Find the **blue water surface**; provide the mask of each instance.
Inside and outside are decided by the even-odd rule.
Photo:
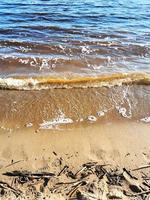
[[[0,67],[0,74],[6,74],[31,72],[41,73],[41,69],[46,73],[51,73],[54,71],[68,71],[76,73],[98,73],[135,71],[150,72],[150,0],[61,0],[4,0],[0,0],[0,58],[1,62]]]

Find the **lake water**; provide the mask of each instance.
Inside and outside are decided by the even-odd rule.
[[[126,73],[137,72],[150,74],[150,4],[149,0],[78,0],[75,1],[71,0],[28,0],[24,1],[18,0],[0,0],[0,78],[5,78],[17,76],[35,77],[40,76],[47,76],[69,78],[73,76],[77,77],[109,75],[117,73]]]
[[[150,135],[150,0],[50,0],[0,0],[0,125],[0,163],[1,175],[3,171],[19,170],[40,171],[55,171],[58,162],[54,162],[51,158],[51,152],[56,152],[63,164],[66,163],[69,167],[70,157],[73,168],[82,164],[93,161],[108,164],[122,165],[127,168],[133,169],[150,163],[150,151],[149,147]],[[52,170],[49,167],[52,162]]]

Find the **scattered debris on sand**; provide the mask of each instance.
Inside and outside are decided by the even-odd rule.
[[[141,166],[135,169],[129,170],[125,168],[121,169],[119,167],[114,169],[111,165],[103,165],[96,162],[89,162],[84,164],[77,170],[72,169],[72,168],[65,164],[60,159],[59,166],[57,164],[57,169],[58,170],[54,169],[55,172],[34,172],[34,173],[27,171],[16,171],[6,172],[2,175],[7,178],[8,182],[0,181],[0,199],[19,199],[17,200],[26,199],[53,199],[61,200],[65,199],[72,200],[98,200],[117,199],[150,200],[150,177],[149,175],[150,165]]]

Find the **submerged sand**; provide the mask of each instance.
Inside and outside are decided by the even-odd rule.
[[[95,121],[99,121],[100,123],[107,122],[124,120],[149,122],[150,112],[150,85],[136,85],[125,85],[110,87],[88,88],[81,88],[59,89],[54,89],[35,91],[25,91],[5,90],[1,90],[0,95],[0,115],[1,129],[5,130],[9,128],[11,129],[15,129],[32,126],[37,129],[42,128],[57,128],[56,125],[66,124],[66,125],[70,124],[76,125],[74,124],[84,123],[88,124]]]

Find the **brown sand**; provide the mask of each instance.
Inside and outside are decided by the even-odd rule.
[[[21,162],[8,168],[9,170],[16,169],[21,167],[22,169],[39,170],[46,167],[50,167],[53,159],[53,151],[63,158],[71,165],[75,167],[80,165],[85,162],[90,161],[98,161],[105,164],[111,164],[115,166],[119,165],[123,167],[123,166],[127,166],[131,168],[134,168],[139,166],[150,162],[150,150],[149,139],[150,129],[149,124],[130,122],[123,122],[117,123],[111,122],[113,123],[101,124],[92,124],[88,126],[69,129],[67,130],[41,130],[37,133],[31,128],[27,128],[13,132],[9,133],[0,133],[0,145],[1,171],[6,170],[5,166],[10,165],[13,159],[13,162],[19,161]]]
[[[113,169],[117,168],[121,169],[125,167],[129,169],[133,169],[150,163],[149,129],[150,130],[149,124],[130,122],[123,122],[100,124],[98,123],[87,126],[83,126],[70,129],[60,130],[41,130],[37,132],[32,128],[24,128],[24,130],[20,130],[9,133],[0,133],[0,168],[1,180],[10,184],[13,179],[2,175],[3,173],[17,170],[22,171],[27,170],[31,172],[51,172],[55,173],[61,171],[62,167],[66,165],[73,171],[78,171],[83,164],[89,162],[97,162],[100,164],[109,164]],[[59,181],[73,181],[62,176]],[[59,197],[56,192],[56,199],[62,199],[67,197]],[[21,186],[22,192],[27,190],[25,186]],[[59,163],[61,159],[62,164],[60,167]],[[45,195],[49,195],[48,190]],[[55,197],[53,195],[51,199]]]
[[[109,164],[114,169],[117,167],[121,169],[124,167],[133,169],[150,163],[150,124],[140,120],[147,116],[150,116],[149,103],[149,86],[122,86],[124,87],[107,88],[68,90],[33,91],[28,93],[24,91],[1,91],[0,97],[1,112],[0,117],[1,121],[0,136],[0,179],[10,184],[12,179],[1,174],[10,171],[18,170],[21,171],[28,170],[32,172],[57,172],[62,169],[59,165],[60,157],[63,166],[67,164],[72,171],[77,171],[83,163],[96,161],[100,164]],[[46,130],[41,128],[40,125],[44,121],[51,121],[58,116],[61,108],[66,117],[73,120],[73,123],[69,124],[55,125]],[[106,109],[109,111],[98,118],[97,112]],[[127,109],[125,113],[118,111],[116,105]],[[95,116],[97,121],[93,117],[90,121],[88,116]],[[64,176],[61,181],[65,181]]]

